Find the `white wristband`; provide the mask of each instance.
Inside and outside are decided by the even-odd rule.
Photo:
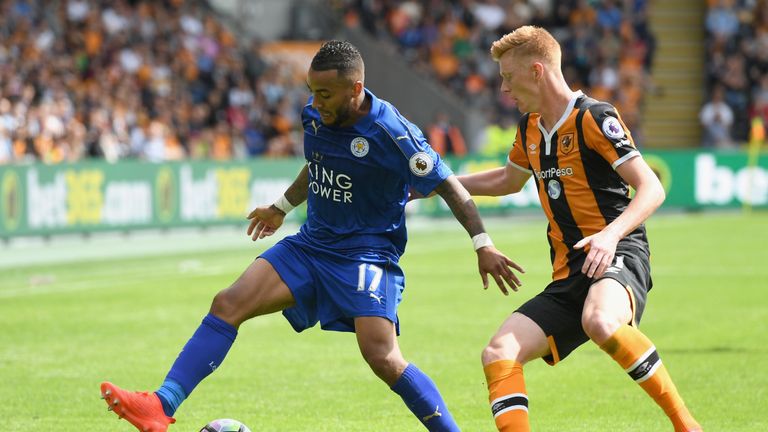
[[[490,237],[487,233],[481,233],[472,237],[473,246],[475,251],[483,247],[489,246],[493,246],[493,243]]]
[[[287,215],[289,212],[295,208],[295,206],[290,203],[285,196],[286,195],[282,195],[273,205]]]

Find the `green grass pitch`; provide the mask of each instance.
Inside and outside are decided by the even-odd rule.
[[[206,311],[214,293],[227,286],[269,242],[253,244],[239,230],[218,235],[234,239],[222,247],[207,246],[211,236],[178,240],[173,236],[147,240],[147,253],[124,253],[133,243],[117,239],[111,243],[94,240],[16,249],[4,246],[0,251],[0,430],[81,431],[133,431],[126,421],[118,421],[99,398],[98,383],[107,379],[127,388],[154,390]],[[654,342],[687,403],[707,431],[768,431],[765,409],[768,405],[768,307],[767,222],[766,213],[657,215],[649,221],[654,286],[641,328]],[[312,329],[297,336],[279,313],[246,322],[225,363],[194,392],[177,413],[178,422],[170,431],[196,431],[212,418],[239,418],[255,432],[420,431],[420,426],[397,397],[367,369],[351,335]],[[411,229],[408,249],[401,263],[408,278],[400,313],[402,329],[400,341],[405,356],[434,378],[463,431],[494,431],[479,357],[482,347],[504,319],[517,306],[540,291],[550,279],[550,269],[543,217],[532,219],[493,219],[486,223],[498,248],[527,269],[521,291],[505,297],[495,288],[483,291],[469,239],[456,221],[445,221],[423,229]],[[672,431],[662,411],[600,350],[588,343],[554,368],[539,360],[525,366],[533,431]]]

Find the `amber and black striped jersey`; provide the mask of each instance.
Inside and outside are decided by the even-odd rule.
[[[586,255],[584,249],[573,249],[574,245],[584,237],[597,233],[614,220],[626,209],[630,201],[629,187],[615,171],[620,164],[639,155],[630,133],[613,106],[587,97],[578,91],[571,100],[563,115],[549,133],[540,125],[538,113],[528,113],[522,117],[514,145],[509,154],[508,165],[531,173],[535,178],[542,207],[549,221],[548,233],[554,280],[562,279],[580,272]],[[642,224],[621,241],[630,242],[647,251],[648,245],[644,227]]]

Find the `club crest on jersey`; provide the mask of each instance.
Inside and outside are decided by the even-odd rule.
[[[420,177],[425,176],[432,172],[434,166],[434,162],[430,156],[430,155],[424,152],[416,152],[409,160],[409,166],[412,173]]]
[[[560,138],[560,148],[562,153],[564,154],[568,154],[573,149],[574,145],[574,134],[566,134]]]
[[[367,155],[369,151],[369,143],[365,138],[361,137],[355,137],[351,142],[350,148],[353,155],[359,158],[361,158]]]
[[[561,194],[562,188],[561,184],[556,180],[553,179],[548,182],[547,187],[547,191],[549,196],[553,199],[557,199],[559,198]]]
[[[624,137],[625,133],[623,128],[617,118],[607,116],[603,122],[601,128],[605,136],[611,139],[619,139]]]

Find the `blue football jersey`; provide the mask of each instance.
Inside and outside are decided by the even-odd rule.
[[[312,97],[302,111],[304,134],[304,152],[309,172],[307,219],[300,232],[310,243],[342,254],[367,251],[384,254],[397,261],[404,251],[407,238],[404,211],[410,186],[426,196],[453,172],[428,144],[419,128],[408,121],[389,103],[378,98],[366,89],[366,96],[371,99],[370,112],[353,126],[345,128],[330,127],[322,124],[319,114],[311,107]]]

